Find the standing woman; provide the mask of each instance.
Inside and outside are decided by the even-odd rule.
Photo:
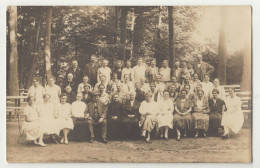
[[[225,103],[222,99],[218,98],[219,92],[217,89],[213,89],[212,92],[213,97],[209,99],[208,103],[209,103],[210,112],[209,117],[209,132],[212,134],[216,134],[220,128],[221,126],[222,114],[226,111],[226,107]]]
[[[144,137],[146,137],[146,142],[149,143],[150,141],[150,134],[155,126],[156,122],[157,106],[156,102],[152,100],[152,96],[151,92],[147,92],[145,96],[146,100],[141,103],[139,110],[140,115],[141,115],[139,123],[139,127],[141,127],[142,131],[142,136]],[[147,138],[146,136],[146,132],[147,134]]]
[[[33,98],[32,96],[28,98],[28,104],[25,108],[24,111],[25,121],[24,121],[22,126],[22,130],[25,131],[26,135],[26,140],[30,140],[34,142],[34,144],[37,144],[41,146],[45,146],[47,145],[43,143],[43,134],[40,128],[40,124],[38,115],[35,104],[34,103],[34,96]],[[38,139],[38,143],[37,141]]]
[[[71,105],[68,103],[66,103],[67,99],[67,95],[66,94],[62,94],[61,97],[61,103],[56,106],[56,116],[60,125],[61,130],[62,128],[63,136],[60,142],[61,143],[63,143],[68,144],[68,140],[67,136],[70,130],[72,130],[74,126],[71,117]]]
[[[48,100],[52,103],[56,103],[54,104],[60,103],[60,99],[59,98],[61,94],[61,88],[57,85],[55,83],[55,79],[56,78],[53,77],[49,78],[48,83],[48,84],[45,88],[46,94],[47,92],[50,96],[50,100]]]
[[[228,89],[229,95],[226,100],[227,111],[223,113],[222,121],[221,124],[224,128],[224,134],[221,136],[228,138],[231,132],[235,133],[236,134],[240,131],[244,122],[244,117],[243,113],[241,109],[241,102],[240,98],[235,95],[235,90],[232,88]]]
[[[187,91],[186,90],[182,90],[180,93],[180,97],[179,95],[176,99],[175,108],[175,113],[173,117],[173,122],[177,132],[177,141],[180,141],[180,137],[181,135],[180,131],[183,130],[183,137],[186,138],[187,136],[187,131],[191,129],[192,121],[191,115],[192,105],[191,99],[186,96],[187,95]]]
[[[51,135],[51,138],[56,142],[54,143],[58,143],[55,138],[54,135],[59,135],[59,133],[61,129],[59,124],[55,118],[55,110],[54,103],[51,103],[50,101],[51,97],[49,93],[45,93],[43,97],[44,98],[44,102],[38,106],[39,119],[41,127],[42,132],[45,134]]]
[[[163,99],[157,102],[158,110],[157,119],[159,130],[160,128],[160,137],[162,140],[163,136],[163,132],[165,140],[168,140],[168,129],[171,128],[172,130],[173,126],[173,114],[174,106],[172,100],[170,98],[169,93],[166,89],[163,93]]]
[[[194,103],[192,116],[194,123],[195,134],[194,138],[197,139],[199,134],[199,130],[202,130],[203,132],[203,136],[205,137],[207,136],[206,132],[208,131],[209,123],[209,110],[208,101],[207,97],[204,96],[204,91],[202,90],[198,90],[197,93],[197,97],[194,98],[194,100],[193,105]]]
[[[220,85],[219,79],[217,78],[215,78],[213,82],[213,89],[211,90],[216,89],[220,92],[219,93],[218,97],[223,100],[226,99],[226,95],[224,87]],[[210,95],[211,99],[213,96],[214,95]]]

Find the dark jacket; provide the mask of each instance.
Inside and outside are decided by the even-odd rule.
[[[73,80],[77,86],[80,82],[81,83],[83,75],[81,70],[77,67],[74,73],[73,67],[69,67],[71,68],[67,68],[69,69],[67,70],[65,78],[67,78],[67,75],[70,73],[74,74],[73,75]]]
[[[74,92],[70,92],[70,94],[66,93],[67,95],[67,101],[66,102],[70,104],[72,104],[75,100],[76,102],[76,94]]]
[[[107,115],[107,113],[106,109],[105,104],[99,101],[97,103],[97,114],[100,118],[104,118],[105,119]],[[95,102],[91,101],[93,102],[89,102],[86,107],[85,114],[89,114],[89,117],[93,118],[93,116],[94,116],[96,112],[95,111]]]
[[[211,114],[216,113],[222,114],[222,109],[223,105],[225,106],[225,110],[226,112],[226,107],[225,102],[221,99],[217,98],[216,102],[215,104],[212,98],[208,100],[209,108],[210,108],[210,112]]]
[[[76,82],[72,80],[72,82],[68,82],[67,78],[66,80],[63,81],[62,86],[62,91],[65,92],[65,88],[69,85],[72,89],[72,92],[76,93],[77,91],[77,86],[79,86],[75,83]]]
[[[84,104],[87,104],[92,101],[93,101],[93,93],[91,92],[89,92],[87,97],[86,98],[86,93],[84,92],[82,92],[83,98],[82,96],[82,101],[86,103]]]
[[[141,103],[139,101],[135,100],[133,104],[133,106],[131,106],[131,104],[130,100],[127,100],[125,104],[125,116],[130,115],[135,115],[135,118],[140,118],[139,108]]]
[[[123,117],[124,111],[123,105],[119,102],[116,102],[112,101],[112,102],[108,104],[108,109],[107,118],[111,118],[112,116],[116,116],[120,119]]]
[[[197,73],[198,75],[198,79],[202,81],[204,81],[204,75],[207,74],[210,76],[213,71],[214,71],[214,67],[207,63],[202,61],[201,64],[200,69],[198,66],[198,62],[195,62],[194,66],[193,64],[194,73]]]
[[[135,100],[138,100],[136,101],[141,102],[145,100],[145,92],[144,92],[140,90],[136,90],[136,95]]]
[[[97,72],[99,67],[95,62],[94,66],[90,63],[88,64],[86,64],[84,70],[84,76],[87,75],[89,79],[89,83],[94,87],[97,82]]]

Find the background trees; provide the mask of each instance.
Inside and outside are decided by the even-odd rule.
[[[116,59],[125,60],[130,58],[134,65],[138,57],[142,57],[146,60],[153,58],[157,58],[158,67],[163,59],[173,58],[170,64],[172,65],[173,61],[182,60],[193,62],[196,55],[201,52],[203,59],[213,65],[216,69],[212,77],[213,78],[218,76],[217,72],[223,68],[218,68],[220,64],[219,53],[221,46],[229,48],[228,44],[221,45],[222,38],[215,38],[209,36],[201,41],[196,36],[202,37],[198,32],[201,28],[197,26],[206,14],[204,13],[204,7],[184,6],[168,7],[150,6],[144,6],[140,7],[136,6],[118,7],[113,6],[103,7],[99,6],[95,7],[91,6],[73,7],[17,7],[17,50],[19,54],[18,69],[19,84],[20,88],[28,88],[31,84],[31,80],[33,76],[41,77],[45,83],[45,73],[48,76],[54,75],[56,77],[58,84],[61,83],[70,62],[74,59],[78,60],[80,69],[83,69],[84,65],[88,62],[91,55],[96,54],[100,60],[104,58],[108,59],[112,68]],[[244,50],[238,50],[231,52],[226,52],[226,74],[227,84],[239,84],[241,81],[243,60]],[[8,59],[11,58],[11,53],[8,53]],[[213,28],[219,29],[219,24]],[[214,20],[217,15],[212,15]],[[215,34],[219,35],[220,29]],[[211,25],[205,25],[206,28]],[[10,26],[9,32],[12,30]],[[207,30],[213,29],[209,27]],[[12,46],[8,45],[9,49]]]

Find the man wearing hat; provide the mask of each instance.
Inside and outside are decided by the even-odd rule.
[[[94,139],[94,134],[93,125],[100,125],[101,131],[102,141],[103,143],[107,143],[108,142],[106,138],[107,129],[106,110],[105,104],[99,101],[100,96],[99,92],[94,92],[93,95],[93,101],[88,103],[85,111],[85,115],[87,118],[88,125],[90,134],[90,143],[93,143]]]
[[[88,76],[89,78],[89,82],[92,86],[93,88],[97,82],[97,72],[99,68],[98,64],[96,62],[96,56],[94,55],[92,55],[90,59],[91,62],[85,65],[84,72],[84,76]]]

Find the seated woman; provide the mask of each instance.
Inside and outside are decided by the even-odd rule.
[[[88,128],[87,124],[87,120],[85,120],[85,115],[84,113],[86,108],[86,104],[82,101],[82,94],[80,93],[78,93],[76,97],[76,101],[72,103],[71,108],[72,114],[72,118],[74,126],[74,128],[72,132],[73,136],[78,141],[83,141],[83,139],[87,139],[87,133],[86,131]],[[86,86],[84,87],[89,87],[87,86]]]
[[[158,127],[160,130],[160,137],[162,140],[163,136],[163,132],[164,134],[165,141],[166,140],[168,140],[168,129],[171,128],[172,130],[173,126],[173,114],[174,106],[172,101],[169,96],[169,93],[166,89],[163,93],[163,99],[157,102],[158,110],[157,117]]]
[[[49,137],[56,143],[58,143],[56,139],[55,140],[55,135],[59,135],[61,128],[59,124],[55,118],[55,110],[54,103],[51,103],[50,100],[51,96],[49,95],[51,94],[45,93],[43,97],[44,98],[44,102],[38,106],[37,110],[39,114],[39,119],[42,132],[43,133],[48,135],[52,135]]]
[[[132,81],[130,81],[130,79],[129,75],[125,75],[124,78],[124,82],[122,84],[122,89],[125,93],[129,93],[130,92],[135,91],[135,87]]]
[[[56,105],[56,116],[62,130],[63,136],[60,142],[61,143],[68,144],[68,140],[67,136],[70,130],[72,130],[74,126],[71,117],[71,105],[68,103],[66,103],[67,99],[67,95],[66,94],[62,94],[61,97],[61,103]]]
[[[243,125],[244,121],[244,117],[243,113],[241,109],[241,102],[240,98],[235,95],[235,90],[232,88],[228,89],[229,95],[226,100],[227,111],[223,113],[222,121],[221,124],[224,128],[224,133],[222,136],[226,138],[228,138],[231,132],[237,134],[241,129]]]
[[[199,134],[199,130],[202,130],[203,132],[203,136],[205,137],[207,136],[206,132],[208,131],[209,123],[209,110],[208,101],[207,97],[204,96],[204,91],[202,90],[198,90],[197,93],[197,98],[196,96],[193,100],[193,111],[192,116],[194,124],[195,134],[194,138],[197,139]]]
[[[129,95],[130,99],[126,101],[126,102],[124,105],[124,111],[125,113],[122,121],[126,130],[126,135],[131,136],[129,137],[137,138],[139,132],[139,128],[138,124],[140,117],[139,111],[140,103],[137,99],[136,101],[136,93],[134,92],[130,92]]]
[[[187,130],[188,132],[191,128],[192,123],[191,112],[190,114],[193,105],[192,104],[191,100],[185,95],[187,95],[187,91],[186,90],[182,90],[180,93],[181,96],[180,96],[176,98],[175,109],[175,113],[173,117],[174,119],[173,118],[174,127],[176,128],[177,134],[177,141],[180,141],[180,137],[181,135],[180,131],[183,130],[183,137],[186,138],[187,136]]]
[[[29,140],[34,142],[34,144],[37,144],[41,146],[45,146],[47,145],[43,143],[43,133],[41,132],[39,120],[38,115],[35,104],[34,103],[34,97],[30,96],[28,99],[28,104],[25,108],[24,111],[25,121],[23,122],[22,129],[26,134],[26,140]],[[38,143],[37,141],[38,139]]]
[[[81,93],[84,92],[84,88],[85,86],[89,86],[90,87],[90,91],[94,90],[93,89],[91,85],[89,84],[89,80],[88,76],[84,76],[83,78],[83,82],[79,84],[77,89],[77,93]]]
[[[171,84],[168,89],[169,94],[170,98],[172,101],[174,103],[178,95],[177,91],[176,90],[176,86],[173,84]]]
[[[119,96],[116,92],[115,94],[113,94],[112,100],[108,105],[107,115],[108,129],[111,136],[111,138],[118,138],[116,137],[122,138],[122,130],[120,129],[122,126],[122,118],[124,113],[124,109],[122,104],[119,101]]]
[[[213,89],[212,92],[213,98],[209,99],[209,102],[208,100],[210,110],[209,117],[209,133],[214,134],[218,133],[219,128],[220,130],[221,125],[222,115],[224,111],[225,109],[226,111],[226,106],[224,101],[222,99],[218,98],[219,92],[217,89]]]
[[[98,88],[99,90],[100,95],[100,99],[99,100],[106,105],[109,103],[110,99],[110,97],[108,93],[106,92],[105,87],[103,84],[100,84]]]
[[[147,138],[146,139],[146,142],[149,143],[150,141],[150,134],[155,126],[156,122],[157,106],[156,102],[152,100],[152,96],[151,92],[147,92],[145,96],[146,100],[141,103],[139,110],[140,115],[141,115],[139,123],[139,127],[141,127],[142,131],[142,136]],[[146,137],[146,133],[147,133],[147,137]]]

